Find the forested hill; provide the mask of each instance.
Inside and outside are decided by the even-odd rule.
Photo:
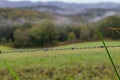
[[[17,23],[22,24],[26,22],[34,22],[35,20],[39,20],[47,18],[52,18],[52,15],[44,12],[40,12],[29,10],[18,9],[16,8],[17,9],[13,8],[15,9],[11,8],[0,8],[0,23],[1,25],[4,24],[2,25],[7,24]]]

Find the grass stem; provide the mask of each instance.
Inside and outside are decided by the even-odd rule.
[[[108,49],[104,40],[102,34],[98,28],[97,29],[98,35],[102,42],[107,53],[111,63],[113,67],[118,78],[118,80],[120,80],[120,77],[115,65],[113,60]]]
[[[11,74],[14,78],[15,76],[15,80],[20,80],[18,76],[11,68],[5,60],[3,61],[8,70]]]

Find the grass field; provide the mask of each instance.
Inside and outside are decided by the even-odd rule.
[[[108,57],[106,52],[105,49],[98,48],[96,49],[82,49],[76,50],[50,51],[44,51],[28,53],[29,52],[23,53],[14,53],[4,54],[0,54],[0,80],[14,80],[14,78],[8,71],[3,62],[3,60],[7,61],[7,62],[11,67],[18,75],[20,78],[20,80],[117,80],[117,76],[116,76]],[[117,48],[109,48],[110,52],[118,70],[120,73],[120,46],[119,48],[115,47]],[[63,46],[58,47],[56,48],[61,48],[78,47],[85,47],[98,46],[102,46],[102,43],[100,42],[88,42],[86,43],[74,44]],[[120,41],[107,41],[107,45],[119,45],[120,43]],[[12,48],[0,46],[0,50],[12,50]]]

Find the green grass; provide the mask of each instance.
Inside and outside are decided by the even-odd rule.
[[[71,44],[63,46],[56,47],[59,48],[63,48],[76,47],[92,47],[99,46],[103,46],[102,42],[100,41],[97,41],[93,42],[84,42],[80,44],[79,43]],[[106,41],[107,46],[109,46],[120,45],[120,41]]]
[[[117,77],[118,77],[118,80],[120,80],[120,77],[118,71],[114,62],[111,55],[109,50],[108,49],[106,44],[103,38],[102,34],[99,30],[98,28],[97,32],[98,30],[98,35],[102,42],[108,56],[113,68],[115,72]]]
[[[77,50],[59,51],[45,51],[29,53],[14,53],[4,54],[0,54],[0,79],[3,80],[14,80],[14,77],[9,73],[4,64],[2,61],[2,60],[6,60],[10,67],[17,73],[21,80],[117,80],[117,77],[111,64],[104,48],[103,49],[97,48],[99,49],[95,49]],[[120,57],[119,59],[120,53],[120,48],[109,48],[109,50],[114,61],[117,67],[118,71],[120,71]],[[82,47],[84,46],[88,47],[91,46],[95,46],[102,45],[102,43],[100,42],[89,42],[87,43],[76,44],[70,45],[62,46],[62,48],[67,47],[71,47],[75,45],[78,47]],[[107,44],[110,45],[119,45],[120,43],[120,41],[108,41]]]
[[[15,79],[16,80],[20,80],[18,76],[12,69],[9,65],[4,59],[3,61],[4,63],[9,72],[10,74],[11,72],[11,74]]]
[[[0,46],[0,49],[1,51],[6,50],[10,50],[15,49],[10,47],[4,46]]]

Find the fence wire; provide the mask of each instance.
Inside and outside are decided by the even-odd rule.
[[[78,47],[64,48],[44,48],[33,50],[23,50],[25,49],[14,50],[0,51],[0,54],[5,53],[15,53],[20,52],[18,53],[29,52],[33,52],[46,51],[51,51],[64,50],[72,50],[85,49],[91,49],[100,48],[104,48],[104,46],[97,46],[95,47],[82,47],[78,48]],[[106,46],[109,48],[120,47],[120,45],[116,45],[114,46]]]

